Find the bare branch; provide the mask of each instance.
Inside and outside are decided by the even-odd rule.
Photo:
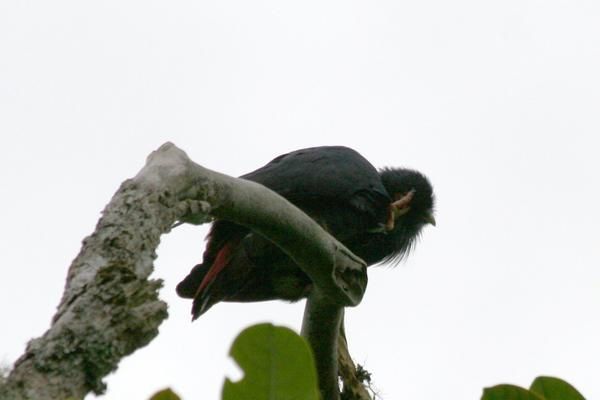
[[[320,392],[322,399],[333,400],[339,400],[340,396],[338,384],[338,360],[337,355],[339,330],[344,316],[344,307],[330,303],[318,288],[311,292],[307,299],[302,326],[302,336],[306,338],[310,344],[314,354],[319,381]]]

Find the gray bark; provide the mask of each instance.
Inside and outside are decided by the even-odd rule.
[[[192,162],[185,153],[172,144],[166,143],[148,157],[147,163],[135,177],[124,182],[105,209],[94,233],[85,239],[81,250],[69,269],[64,292],[51,326],[44,335],[29,342],[24,354],[18,359],[6,380],[0,381],[0,399],[81,399],[90,392],[101,393],[106,389],[102,379],[116,368],[122,358],[149,343],[158,333],[158,327],[167,316],[167,306],[158,296],[161,280],[149,280],[161,235],[168,232],[176,221],[203,223],[214,217],[227,219],[246,226],[270,239],[292,257],[313,281],[319,296],[309,301],[305,319],[311,320],[311,309],[339,310],[359,303],[366,287],[366,265],[302,212],[277,194],[255,183],[226,176],[206,169]],[[317,352],[327,353],[331,363],[336,363],[335,342],[327,339],[329,350],[313,335],[307,335]],[[329,338],[338,334],[339,318],[335,318],[319,329]],[[331,378],[320,379],[321,386],[331,387]]]
[[[319,382],[319,387],[322,399],[331,400],[338,400],[340,397],[338,381],[338,360],[337,356],[338,348],[338,337],[343,317],[344,307],[330,302],[325,294],[316,287],[307,298],[302,326],[302,336],[305,337],[310,344],[314,354]]]

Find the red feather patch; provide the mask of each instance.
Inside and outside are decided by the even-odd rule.
[[[204,277],[199,287],[198,288],[194,297],[198,297],[201,292],[206,288],[210,282],[212,282],[231,260],[233,254],[233,250],[238,246],[239,240],[234,240],[229,242],[228,242],[219,250],[215,259],[209,270]]]

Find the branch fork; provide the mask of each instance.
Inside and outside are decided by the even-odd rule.
[[[64,292],[51,326],[43,336],[30,341],[23,356],[17,361],[6,380],[0,382],[0,398],[31,399],[83,398],[88,392],[101,393],[106,389],[102,379],[117,368],[120,359],[149,343],[158,333],[158,328],[167,315],[167,305],[157,297],[162,281],[149,279],[161,235],[169,232],[177,221],[200,224],[219,217],[244,225],[266,237],[285,251],[313,281],[313,289],[307,301],[302,330],[317,356],[325,353],[329,362],[317,361],[323,399],[338,399],[337,376],[337,340],[345,306],[356,306],[361,300],[367,284],[366,265],[304,213],[279,195],[256,183],[220,174],[192,162],[184,152],[171,143],[165,143],[148,157],[146,164],[135,177],[124,182],[104,210],[94,232],[83,241],[82,249],[69,268]]]

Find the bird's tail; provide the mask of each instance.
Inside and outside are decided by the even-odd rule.
[[[209,309],[214,304],[220,300],[214,299],[211,295],[210,287],[212,282],[209,282],[203,286],[200,285],[205,281],[207,276],[211,269],[211,264],[203,263],[195,266],[185,279],[178,284],[176,288],[176,292],[180,297],[194,299],[192,309],[193,321]]]
[[[179,296],[186,298],[194,298],[192,310],[193,319],[197,318],[209,309],[212,305],[221,300],[219,296],[213,296],[211,287],[221,271],[230,263],[233,254],[240,241],[234,240],[227,243],[218,251],[217,255],[211,263],[206,262],[196,265],[184,280],[177,285],[176,290]]]
[[[203,280],[208,271],[209,267],[203,263],[195,266],[186,277],[176,286],[176,291],[179,296],[183,298],[194,298],[200,284]]]

